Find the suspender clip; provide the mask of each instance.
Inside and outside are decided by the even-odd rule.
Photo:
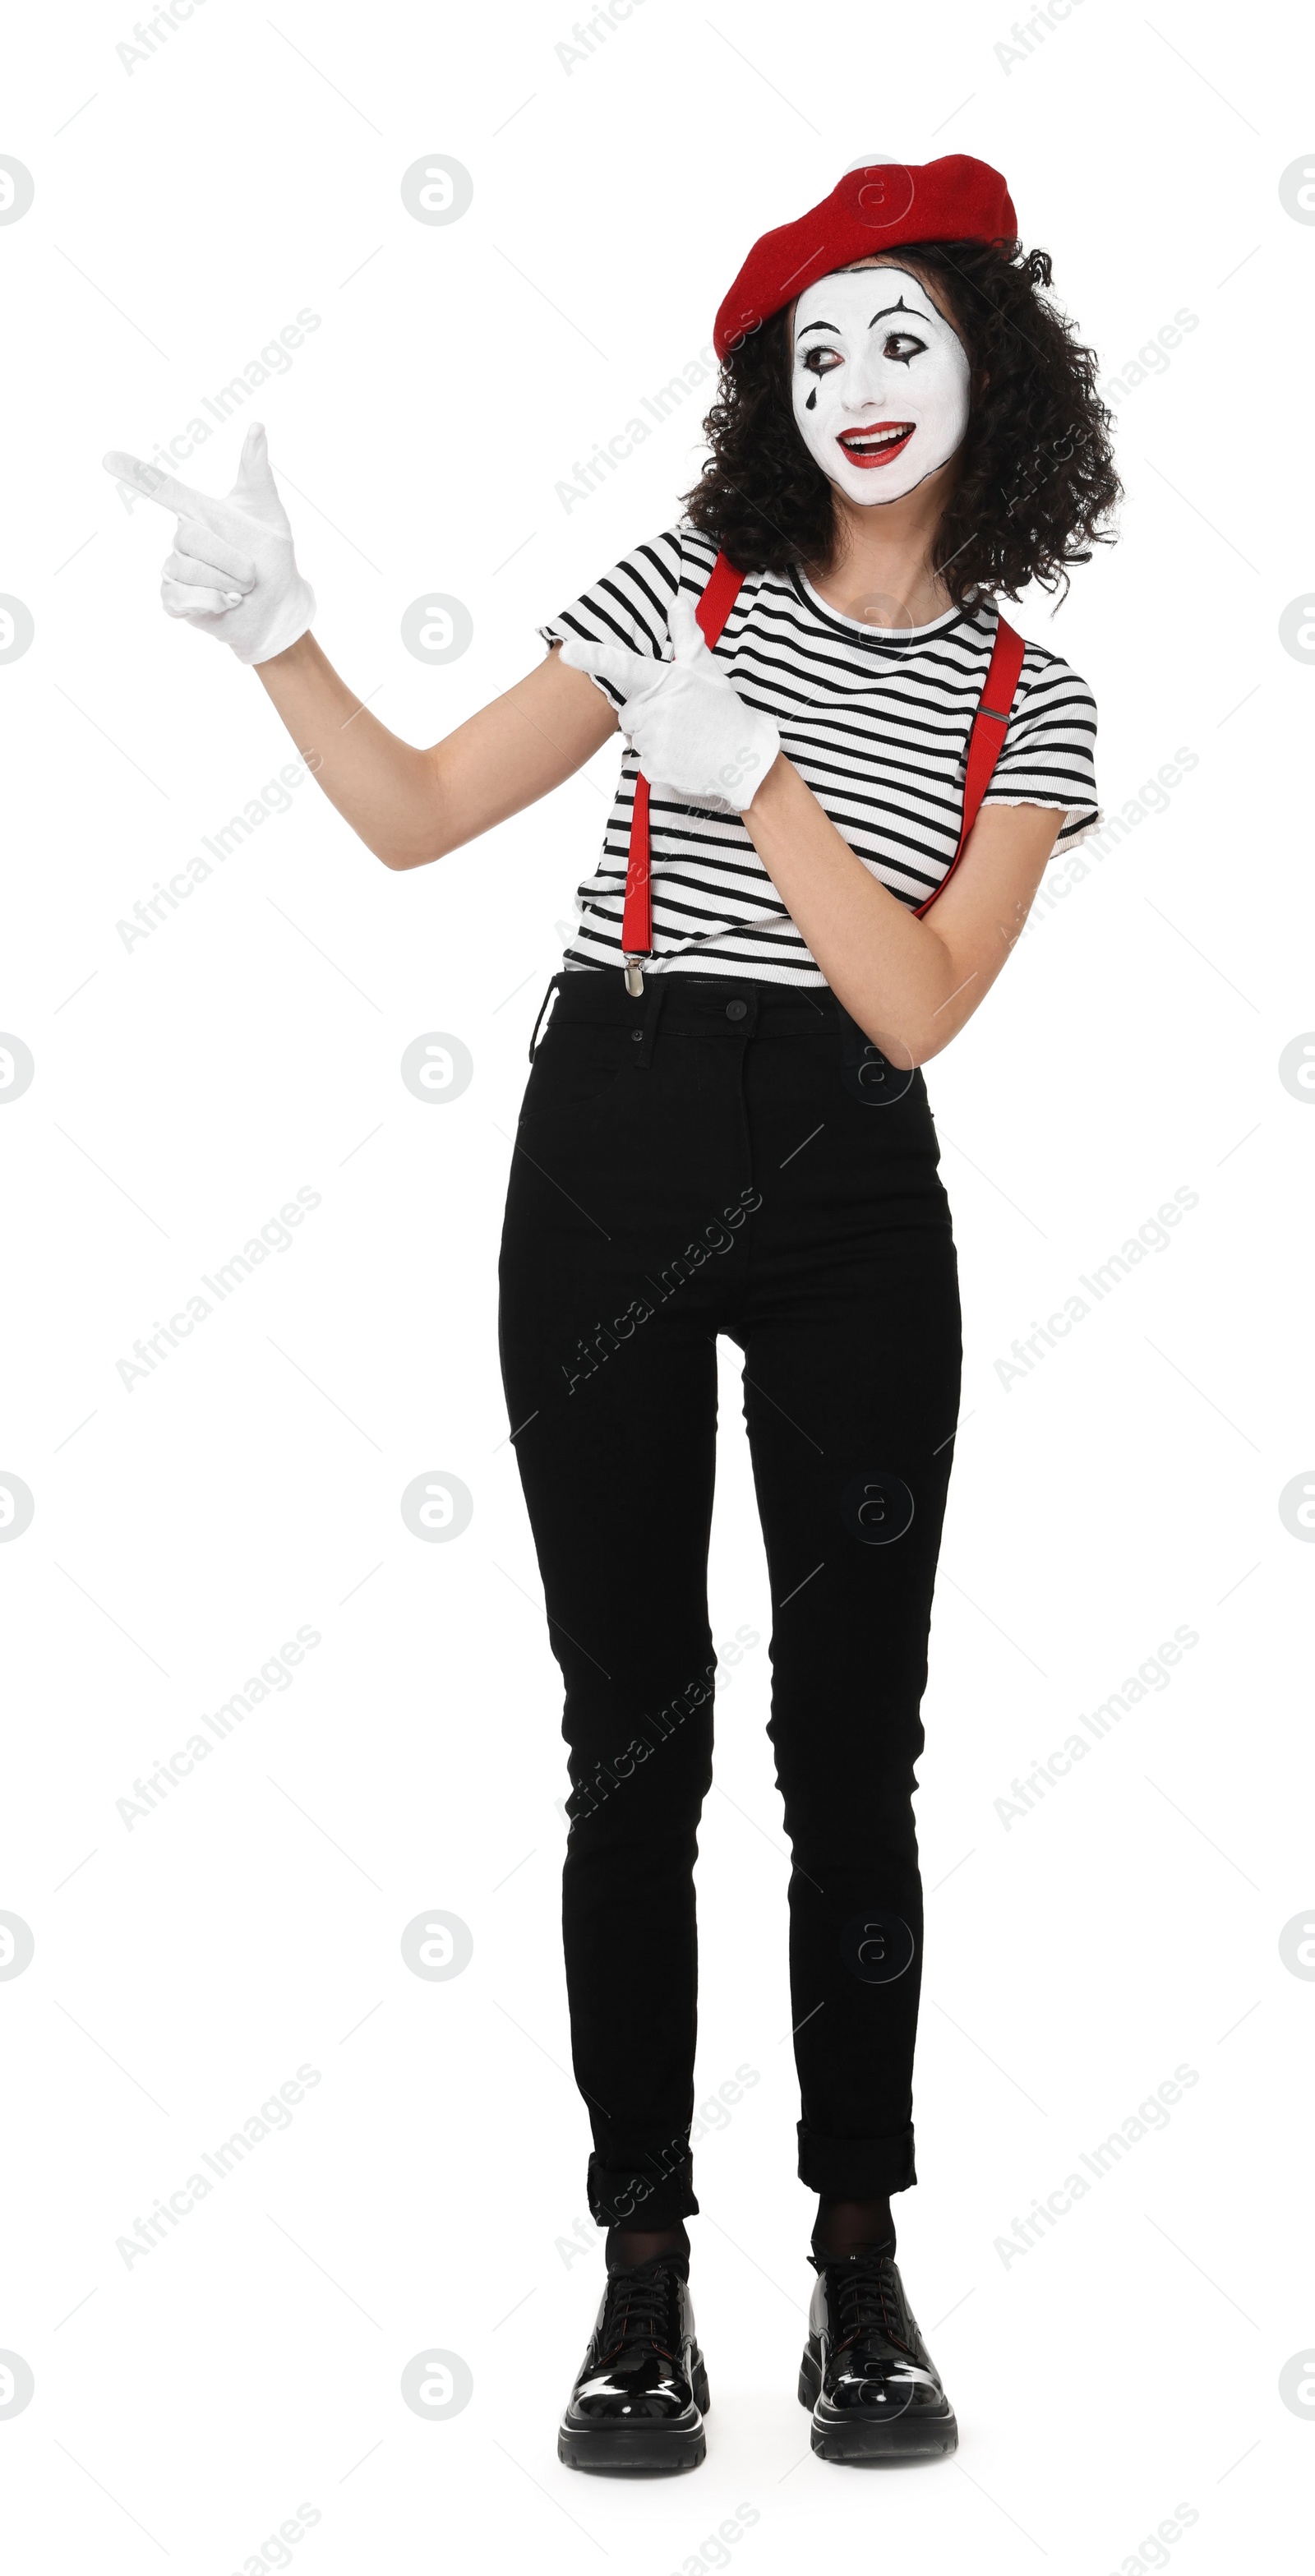
[[[643,959],[639,954],[623,953],[627,993],[633,998],[641,997],[644,991],[643,970]]]

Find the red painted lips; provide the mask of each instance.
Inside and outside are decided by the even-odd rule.
[[[904,450],[913,434],[916,425],[906,421],[883,421],[840,433],[837,442],[852,463],[866,469],[886,465]]]

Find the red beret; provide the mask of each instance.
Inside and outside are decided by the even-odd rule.
[[[719,358],[816,280],[874,252],[926,240],[1012,240],[1018,237],[1015,212],[1004,178],[987,163],[956,153],[916,167],[879,155],[846,171],[829,196],[801,217],[762,236],[752,248],[716,316],[713,345]]]

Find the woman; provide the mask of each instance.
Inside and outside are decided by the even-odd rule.
[[[721,396],[707,423],[712,454],[678,524],[639,548],[542,629],[549,653],[532,674],[428,752],[389,735],[331,669],[309,632],[314,611],[257,430],[228,501],[209,501],[120,456],[105,462],[182,514],[163,600],[251,662],[327,795],[385,865],[402,870],[437,859],[548,793],[621,729],[628,745],[598,867],[578,892],[579,925],[536,1024],[506,1208],[500,1275],[503,1383],[564,1686],[571,1791],[563,1914],[575,2071],[593,2126],[589,2205],[607,2232],[604,2300],[558,2436],[562,2460],[589,2470],[684,2469],[704,2458],[708,2386],[688,2293],[697,1950],[692,1871],[711,1758],[714,1669],[706,1594],[720,1331],[745,1352],[745,1411],[774,1603],[771,1735],[793,1861],[789,1898],[801,2179],[820,2196],[810,2258],[817,2274],[799,2388],[825,2459],[890,2461],[952,2450],[956,2421],[901,2287],[889,2198],[915,2182],[910,2078],[923,1952],[913,1805],[931,1597],[957,1416],[960,1352],[955,1253],[921,1067],[964,1027],[1007,962],[1049,858],[1096,827],[1091,693],[1055,654],[1013,636],[995,603],[1087,559],[1118,494],[1091,357],[1046,300],[1048,256],[1022,252],[1004,180],[963,155],[912,169],[873,154],[806,215],[756,244],[717,316]]]

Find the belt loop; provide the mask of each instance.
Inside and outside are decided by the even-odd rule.
[[[642,1033],[632,1032],[632,1037],[640,1034],[640,1042],[633,1050],[635,1069],[647,1069],[651,1066],[659,1018],[668,987],[666,977],[649,975],[646,980],[645,1007]]]
[[[555,991],[564,981],[564,975],[559,972],[551,980],[542,1000],[532,1033],[528,1051],[529,1062],[533,1065],[541,1026],[545,1011]]]

